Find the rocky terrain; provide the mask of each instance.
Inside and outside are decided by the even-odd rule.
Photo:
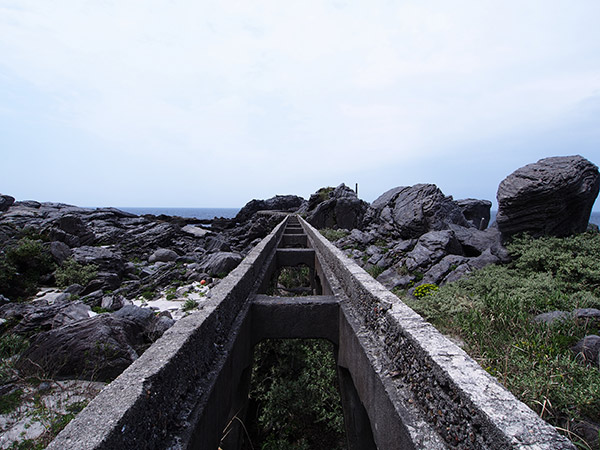
[[[243,258],[281,219],[281,212],[300,214],[388,288],[409,295],[419,286],[446,284],[484,266],[510,259],[502,243],[515,233],[564,235],[584,231],[600,185],[598,167],[579,156],[544,159],[511,173],[499,186],[497,222],[489,226],[491,201],[474,199],[454,200],[432,184],[394,187],[369,204],[362,200],[349,187],[322,188],[307,200],[291,195],[249,201],[233,219],[216,218],[210,221],[163,216],[138,216],[112,208],[86,209],[64,204],[17,200],[7,195],[0,195],[0,323],[2,362],[0,369],[0,395],[5,399],[15,397],[30,399],[52,390],[44,382],[59,380],[83,380],[107,382],[115,378],[180,317],[201,306],[219,280],[239,264]],[[16,430],[33,439],[50,432],[47,427],[33,434],[22,416],[0,421],[6,439],[0,445],[6,449]],[[63,406],[58,417],[65,417],[68,412]]]

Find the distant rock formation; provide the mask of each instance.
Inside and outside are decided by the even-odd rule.
[[[552,157],[539,160],[537,163],[529,164],[515,171],[501,182],[497,192],[498,212],[496,219],[500,231],[505,238],[520,232],[527,232],[534,236],[549,235],[561,237],[585,231],[588,225],[591,210],[600,188],[600,178],[598,167],[583,157],[577,156]]]
[[[293,212],[299,209],[305,201],[302,197],[291,195],[277,195],[266,200],[259,200],[255,199],[250,201],[241,209],[233,220],[238,223],[249,221],[258,211],[272,211]]]
[[[14,204],[15,198],[7,195],[1,195],[0,193],[0,212],[8,210],[8,208]]]
[[[361,228],[364,216],[368,208],[368,203],[358,198],[355,192],[344,184],[341,184],[335,188],[322,188],[310,197],[305,212],[307,221],[316,228],[337,228],[351,230],[355,228]]]

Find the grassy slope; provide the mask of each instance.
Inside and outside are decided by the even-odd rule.
[[[586,335],[599,334],[599,324],[573,318],[551,326],[534,323],[531,319],[538,314],[555,310],[572,311],[578,308],[600,308],[600,233],[585,233],[564,239],[552,238],[532,239],[526,236],[514,239],[508,247],[514,259],[510,264],[485,268],[460,281],[444,286],[421,299],[409,301],[409,305],[445,333],[460,337],[465,343],[465,350],[518,397],[553,425],[561,429],[582,448],[591,448],[572,433],[573,425],[582,420],[589,420],[600,424],[600,372],[595,368],[582,364],[569,348]]]

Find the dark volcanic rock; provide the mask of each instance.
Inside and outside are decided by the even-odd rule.
[[[228,252],[217,252],[219,253],[210,254],[204,261],[200,263],[201,270],[212,276],[222,276],[228,273],[236,267],[242,260],[242,256],[236,253]]]
[[[498,189],[497,197],[499,208],[496,220],[502,235],[506,237],[521,232],[527,232],[535,236],[550,235],[562,237],[575,233],[584,232],[587,228],[592,207],[600,189],[600,175],[597,167],[582,156],[571,156],[546,158],[518,169],[502,181]]]
[[[303,198],[293,195],[278,195],[266,200],[252,200],[245,205],[238,213],[234,219],[235,222],[244,222],[252,218],[256,212],[266,210],[275,211],[292,212],[297,210],[305,200]]]
[[[447,229],[450,224],[457,224],[466,227],[470,226],[457,203],[443,194],[439,188],[432,184],[418,184],[411,187],[397,187],[383,194],[371,204],[365,218],[366,223],[384,227],[383,228],[403,239],[417,238],[430,231],[436,231]]]
[[[485,230],[489,224],[490,216],[490,210],[492,205],[491,201],[474,199],[469,198],[469,199],[456,200],[457,205],[459,206],[467,220],[476,228],[480,230]]]
[[[73,258],[79,263],[84,265],[91,264],[97,265],[101,270],[112,273],[117,273],[119,274],[123,272],[125,265],[120,252],[112,250],[108,248],[87,246],[84,246],[73,249]]]
[[[449,230],[442,230],[440,231],[432,231],[427,233],[420,237],[415,247],[407,256],[405,263],[407,269],[411,271],[420,270],[427,270],[440,261],[447,255],[462,255],[462,248],[453,231]]]
[[[108,314],[101,315],[38,334],[32,341],[30,346],[21,356],[16,366],[25,373],[39,373],[40,369],[48,375],[61,377],[73,377],[104,381],[110,381],[117,376],[139,356],[137,348],[144,348],[143,329],[135,322]]]
[[[320,229],[325,228],[339,228],[351,230],[357,228],[361,228],[364,216],[368,208],[368,203],[359,199],[354,191],[343,184],[326,193],[327,198],[323,200],[325,191],[321,190],[312,195],[308,203],[307,217],[307,221],[316,228]]]
[[[176,261],[175,260],[180,256],[172,250],[162,248],[157,250],[148,258],[148,263]]]
[[[50,243],[49,249],[51,254],[54,259],[59,265],[61,264],[72,255],[72,251],[68,245],[63,242],[55,241]]]
[[[594,335],[587,336],[572,347],[571,350],[583,361],[591,364],[598,367],[600,360],[600,336]]]
[[[15,198],[11,196],[5,195],[0,195],[0,212],[7,211],[9,207],[13,205],[15,201]]]
[[[62,326],[68,323],[77,321],[89,318],[90,307],[78,301],[73,302],[66,299],[59,299],[54,303],[50,304],[45,300],[37,300],[29,302],[19,303],[10,303],[0,307],[0,318],[9,319],[13,322],[18,322],[12,330],[13,333],[21,335],[28,336],[41,331],[45,331]]]

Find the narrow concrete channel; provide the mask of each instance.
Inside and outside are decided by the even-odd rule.
[[[218,449],[226,425],[244,409],[248,400],[253,346],[265,339],[326,339],[333,343],[349,449],[507,449],[573,449],[573,445],[501,386],[459,348],[444,337],[320,235],[317,231],[299,217],[289,216],[284,219],[213,292],[203,309],[181,320],[99,395],[62,431],[47,449]],[[273,295],[272,286],[283,267],[308,267],[310,281],[301,297]],[[232,432],[224,449],[238,448],[241,441]]]

